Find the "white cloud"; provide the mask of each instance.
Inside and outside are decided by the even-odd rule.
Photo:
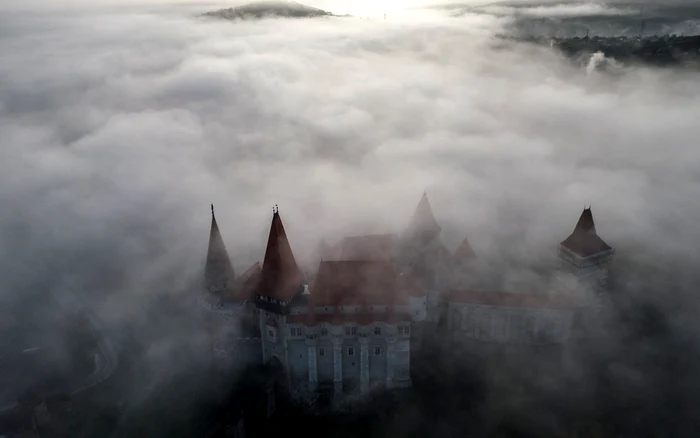
[[[296,251],[302,254],[341,231],[396,231],[406,223],[423,189],[428,189],[438,215],[445,225],[445,241],[454,248],[467,233],[478,251],[486,254],[503,241],[518,257],[547,253],[571,231],[583,204],[592,204],[602,237],[619,248],[635,242],[695,256],[700,238],[693,230],[700,211],[694,205],[700,185],[696,172],[700,159],[695,146],[700,130],[693,117],[698,112],[697,83],[684,73],[630,67],[614,78],[575,65],[546,49],[497,44],[490,38],[505,22],[486,15],[450,19],[434,15],[397,20],[328,19],[305,21],[214,22],[194,19],[191,5],[180,9],[130,7],[71,12],[16,11],[3,16],[0,124],[3,133],[0,185],[5,208],[0,223],[5,256],[27,261],[38,253],[47,264],[75,251],[104,251],[136,281],[151,276],[151,263],[178,267],[182,273],[199,270],[207,240],[210,201],[216,204],[220,225],[238,268],[262,256],[271,206],[278,203]],[[29,237],[17,232],[20,223],[29,228]],[[92,270],[88,259],[77,269]],[[516,246],[510,236],[520,236]]]

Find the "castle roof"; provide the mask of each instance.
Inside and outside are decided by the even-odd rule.
[[[304,281],[304,276],[297,265],[282,222],[278,211],[274,211],[273,216],[258,289],[258,294],[280,300],[285,301],[293,297],[299,290]]]
[[[538,293],[519,293],[496,291],[453,290],[448,293],[448,302],[455,303],[481,305],[499,307],[508,307],[538,309],[559,309],[564,310],[573,309],[575,305],[572,301],[565,297],[560,295],[554,296]]]
[[[396,255],[398,240],[398,236],[394,234],[377,234],[373,235],[353,236],[344,238],[341,244],[340,260],[391,260]]]
[[[458,248],[454,251],[454,258],[461,261],[467,261],[475,258],[476,256],[469,242],[467,236],[465,238]]]
[[[423,244],[433,239],[439,235],[441,228],[436,220],[425,191],[417,207],[406,231],[404,236],[408,243],[417,244]]]
[[[223,299],[235,301],[249,301],[253,300],[261,279],[262,269],[260,263],[256,262],[239,277],[235,281],[233,285]]]
[[[211,291],[218,293],[223,292],[233,280],[235,274],[214,214],[214,208],[212,204],[211,208],[212,214],[209,243],[206,260],[204,277],[207,288]]]
[[[346,306],[369,305],[388,305],[406,302],[409,296],[422,294],[422,290],[410,276],[400,276],[391,262],[387,261],[354,261],[324,261],[320,264],[311,295],[310,305],[315,306]]]
[[[595,225],[590,207],[584,209],[578,221],[572,234],[559,244],[569,250],[582,257],[587,257],[613,249],[599,237],[596,232]]]

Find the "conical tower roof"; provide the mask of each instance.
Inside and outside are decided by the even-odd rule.
[[[215,218],[213,205],[211,206],[212,216],[209,243],[205,266],[205,285],[208,291],[220,295],[227,290],[234,280],[234,271],[222,237]]]
[[[436,220],[426,193],[425,191],[417,207],[405,234],[405,238],[410,241],[415,241],[416,239],[423,242],[429,241],[439,235],[441,228]]]
[[[458,248],[455,251],[454,256],[456,260],[465,261],[470,260],[475,258],[476,256],[469,242],[467,236],[465,238]]]
[[[597,235],[595,225],[590,207],[583,210],[572,234],[559,244],[563,247],[582,257],[587,257],[613,249]]]
[[[293,297],[299,290],[304,281],[304,275],[298,267],[293,254],[281,219],[277,209],[275,210],[273,216],[263,264],[259,291],[260,295],[284,301]]]

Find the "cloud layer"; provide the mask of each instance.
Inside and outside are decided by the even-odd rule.
[[[418,13],[394,20],[333,19],[231,23],[196,19],[192,5],[167,9],[155,4],[143,7],[16,11],[3,14],[0,69],[1,189],[0,237],[6,295],[40,269],[58,276],[71,272],[91,287],[137,291],[175,287],[201,270],[208,231],[210,202],[215,203],[220,226],[238,270],[262,256],[272,206],[278,203],[293,244],[300,257],[311,252],[322,236],[331,241],[344,233],[399,231],[406,223],[423,190],[428,190],[449,247],[454,249],[466,234],[481,255],[509,253],[515,258],[553,257],[556,244],[570,232],[584,204],[591,204],[602,236],[621,251],[651,251],[692,259],[700,248],[698,195],[700,191],[697,114],[700,108],[697,80],[689,73],[626,68],[614,78],[573,64],[548,50],[502,43],[490,37],[509,22],[487,14],[456,18]],[[175,281],[170,272],[183,274]]]

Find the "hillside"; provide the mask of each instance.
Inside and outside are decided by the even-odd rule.
[[[230,20],[251,19],[272,18],[276,17],[281,18],[309,18],[325,16],[333,16],[332,13],[313,7],[294,2],[276,1],[265,1],[263,2],[257,2],[244,5],[210,12],[203,14],[206,17],[225,19]]]

